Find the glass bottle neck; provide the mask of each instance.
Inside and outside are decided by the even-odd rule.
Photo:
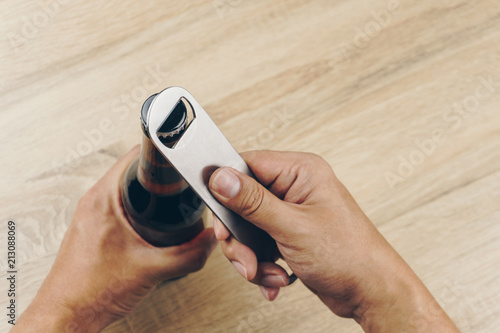
[[[144,188],[150,192],[159,195],[173,195],[181,192],[188,187],[187,183],[184,180],[158,150],[147,136],[143,134],[143,139],[137,172],[137,178]]]

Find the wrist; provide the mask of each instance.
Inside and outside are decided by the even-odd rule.
[[[95,312],[92,306],[81,305],[76,308],[71,306],[51,295],[37,294],[34,300],[22,314],[11,331],[12,333],[33,331],[50,332],[98,332],[113,320],[106,320],[104,311]]]
[[[355,313],[354,318],[362,327],[365,332],[427,332],[433,331],[446,332],[458,332],[458,330],[430,293],[425,286],[406,263],[401,258],[401,262],[397,270],[390,272],[385,271],[384,275],[390,277],[381,281],[376,287],[377,292],[372,294],[363,300]]]
[[[23,312],[10,332],[29,332],[33,331],[52,332],[68,332],[79,331],[77,330],[71,330],[71,324],[74,319],[74,314],[72,310],[61,304],[57,304],[49,301],[43,301],[37,296],[33,301],[24,312]]]
[[[362,327],[365,332],[377,332],[400,331],[404,326],[408,332],[408,328],[414,325],[414,321],[423,316],[423,310],[425,307],[425,301],[421,297],[419,288],[412,282],[401,279],[393,279],[390,281],[385,281],[377,286],[377,293],[363,300],[355,313],[354,318]]]

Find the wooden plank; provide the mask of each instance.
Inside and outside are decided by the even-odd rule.
[[[490,332],[500,325],[499,270],[500,114],[500,9],[494,0],[463,1],[300,1],[296,0],[236,1],[215,0],[138,2],[129,0],[36,2],[7,0],[0,2],[0,59],[1,171],[0,212],[3,222],[13,218],[19,224],[19,306],[23,311],[47,274],[79,198],[119,157],[140,141],[138,110],[146,97],[171,85],[184,86],[200,101],[238,150],[263,149],[310,151],[323,155],[382,232],[413,267],[463,331]],[[212,332],[322,332],[326,331],[361,332],[353,321],[336,318],[300,283],[284,290],[275,303],[264,303],[255,286],[245,283],[217,249],[204,270],[180,280],[161,285],[133,314],[109,327],[106,332],[154,332],[161,331]],[[5,247],[0,250],[0,266],[5,266]],[[7,231],[4,223],[0,224],[0,235]],[[2,320],[0,330],[8,328]]]

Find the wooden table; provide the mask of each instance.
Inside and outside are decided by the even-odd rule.
[[[5,310],[7,220],[16,220],[18,227],[18,303],[21,311],[29,304],[50,268],[79,198],[123,154],[140,141],[139,109],[146,97],[174,84],[187,88],[211,115],[238,150],[261,149],[310,151],[326,158],[374,223],[419,275],[463,332],[494,332],[500,325],[500,10],[497,0],[457,1],[446,0],[258,1],[241,0],[139,1],[52,0],[34,1],[7,0],[0,2],[0,42],[1,182],[1,306]],[[133,314],[109,327],[105,332],[361,332],[352,320],[337,318],[300,283],[286,288],[274,303],[266,303],[255,286],[244,282],[218,249],[201,272],[161,285]],[[0,331],[9,328],[3,314]]]

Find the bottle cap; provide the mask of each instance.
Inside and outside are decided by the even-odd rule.
[[[143,104],[141,111],[141,123],[143,132],[148,139],[149,135],[147,129],[147,120],[151,103],[155,99],[158,94],[153,94],[155,95],[150,96]]]
[[[157,133],[160,138],[169,141],[173,139],[184,130],[186,129],[188,122],[188,111],[185,104],[181,99],[179,101],[170,114],[164,122],[159,129]],[[158,94],[154,94],[147,99],[144,103],[142,107],[141,114],[141,118],[142,128],[145,135],[149,138],[147,127],[147,121],[151,103],[152,103]]]
[[[181,99],[179,101],[170,114],[158,130],[157,134],[160,138],[167,139],[173,138],[175,135],[180,134],[186,127],[187,123],[187,109],[185,104]]]

